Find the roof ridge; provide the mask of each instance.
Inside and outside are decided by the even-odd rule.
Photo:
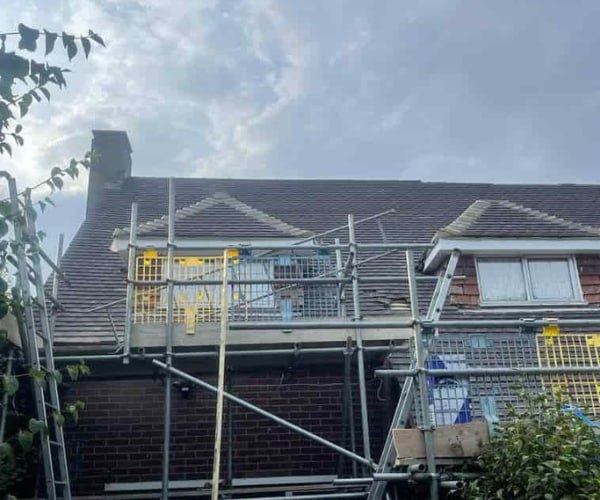
[[[517,210],[521,212],[549,222],[557,223],[571,229],[578,229],[592,234],[596,236],[600,236],[600,228],[583,224],[560,217],[535,209],[530,208],[520,204],[507,200],[493,200],[496,202],[505,207]]]
[[[183,220],[191,216],[196,215],[207,209],[215,206],[219,204],[224,204],[280,231],[288,233],[294,236],[309,236],[311,232],[294,226],[249,205],[244,203],[225,192],[215,192],[214,194],[194,203],[176,210],[175,215],[175,222]],[[139,235],[158,229],[164,228],[168,226],[168,216],[163,216],[137,225]],[[124,228],[120,231],[129,232],[129,228]]]
[[[449,224],[445,226],[436,232],[433,238],[435,240],[442,236],[450,236],[459,234],[464,231],[468,230],[473,223],[478,220],[481,215],[492,205],[492,200],[481,200],[477,199],[472,203],[456,218]]]

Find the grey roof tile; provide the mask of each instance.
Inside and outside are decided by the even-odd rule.
[[[475,237],[496,238],[595,238],[600,236],[600,228],[595,227],[571,221],[506,200],[476,200],[453,221],[448,225],[439,230],[433,239],[452,238],[471,238]]]
[[[175,236],[182,237],[221,236],[253,237],[309,237],[310,232],[296,227],[238,200],[224,192],[219,192],[175,211]],[[140,236],[160,236],[167,237],[168,219],[165,214],[162,217],[139,224],[137,229]],[[128,233],[130,228],[122,228],[120,232]]]
[[[354,213],[357,219],[394,208],[396,212],[381,219],[387,239],[394,242],[429,242],[439,229],[449,225],[477,200],[502,200],[585,226],[600,226],[600,186],[572,185],[514,185],[431,183],[414,181],[326,180],[176,179],[176,209],[184,209],[225,191],[233,199],[295,228],[316,233],[347,223],[347,213]],[[103,200],[98,209],[90,213],[71,242],[62,260],[63,268],[73,283],[72,288],[60,283],[59,299],[68,309],[57,316],[56,333],[57,345],[90,345],[99,348],[113,344],[113,336],[106,312],[87,313],[90,309],[125,297],[126,267],[118,254],[111,252],[110,247],[114,230],[128,225],[131,202],[138,202],[140,221],[145,222],[160,219],[167,211],[167,178],[131,177],[119,188],[105,189]],[[407,285],[374,285],[362,286],[363,315],[391,314],[402,305],[402,298],[407,296]],[[399,254],[392,254],[361,267],[361,274],[389,275],[403,272],[404,260]],[[360,242],[382,242],[382,235],[376,223],[370,222],[357,227],[357,236]],[[546,223],[544,217],[507,206],[499,205],[511,214],[522,214],[528,221],[531,216],[537,225]],[[113,309],[113,318],[120,333],[124,327],[124,305],[120,304]],[[570,232],[579,230],[554,220],[547,222],[552,228]],[[433,285],[428,282],[419,282],[424,305]],[[343,230],[333,235],[347,242],[347,231]],[[261,220],[270,228],[275,226],[264,219],[248,216],[253,220]],[[362,252],[362,259],[379,252]]]

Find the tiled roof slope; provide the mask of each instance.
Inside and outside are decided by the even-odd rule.
[[[222,192],[218,192],[213,195],[175,211],[175,233],[177,237],[232,236],[243,238],[248,237],[304,237],[309,236],[310,232],[295,227],[250,206]],[[168,219],[165,215],[157,219],[141,223],[138,227],[138,235],[143,236],[167,237]],[[129,228],[122,228],[122,232],[129,233]]]
[[[428,243],[439,229],[448,225],[476,200],[487,199],[505,200],[581,224],[600,227],[600,186],[568,185],[513,185],[430,183],[414,181],[322,180],[279,180],[209,179],[196,178],[192,179],[176,179],[176,209],[182,209],[222,191],[249,206],[295,227],[315,233],[346,223],[348,213],[354,213],[357,219],[394,208],[395,212],[381,219],[388,241],[419,242]],[[57,316],[56,335],[57,345],[88,346],[87,350],[114,344],[109,321],[104,311],[89,313],[85,311],[125,296],[125,264],[118,255],[109,250],[114,229],[128,226],[131,202],[137,201],[140,221],[145,222],[161,218],[167,211],[167,179],[132,177],[125,182],[121,189],[107,189],[99,208],[91,212],[69,246],[62,261],[63,269],[69,276],[74,286],[60,285],[59,299],[68,309]],[[361,285],[363,314],[392,314],[394,302],[399,303],[406,294],[406,285]],[[385,275],[403,272],[403,259],[397,254],[392,254],[361,267],[361,273]],[[380,242],[382,238],[378,224],[371,222],[357,227],[357,236],[360,242]],[[119,332],[123,329],[124,310],[121,304],[113,309],[113,317]],[[431,292],[429,282],[419,282],[420,289],[425,296]],[[347,232],[341,230],[337,235],[345,242]],[[363,251],[362,257],[370,256]]]
[[[600,229],[568,220],[506,200],[476,200],[463,212],[456,219],[436,233],[435,239],[448,238],[471,238],[475,237],[496,238],[595,238],[600,236]]]

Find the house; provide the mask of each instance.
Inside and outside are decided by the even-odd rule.
[[[535,347],[518,347],[515,336],[522,330],[519,321],[558,318],[582,322],[573,330],[594,332],[583,324],[594,319],[600,308],[600,185],[505,185],[382,180],[296,180],[173,178],[173,345],[175,367],[215,384],[220,322],[223,249],[228,247],[231,270],[226,296],[231,327],[227,343],[226,390],[331,441],[378,461],[398,396],[397,383],[374,376],[379,367],[407,367],[409,342],[413,335],[405,254],[392,248],[395,242],[414,246],[421,311],[425,314],[437,281],[453,253],[460,254],[441,317],[452,330],[452,321],[499,321],[498,327],[472,328],[465,332],[495,349],[476,352],[484,366],[498,366],[495,361],[542,363]],[[73,492],[82,496],[145,490],[156,495],[163,472],[164,374],[152,361],[165,353],[169,298],[164,282],[168,267],[169,179],[132,176],[131,147],[125,131],[94,131],[86,217],[62,258],[61,266],[72,285],[60,284],[57,300],[65,307],[55,316],[54,343],[58,361],[85,357],[92,368],[92,376],[69,387],[63,399],[82,399],[87,403],[79,424],[67,430]],[[352,464],[324,446],[241,407],[226,406],[222,475],[224,484],[252,494],[296,490],[308,491],[352,472]],[[173,376],[169,476],[174,488],[199,487],[210,479],[213,453],[215,396]],[[433,406],[438,425],[460,421],[484,410],[474,399],[475,383],[432,388],[444,401]],[[439,353],[430,366],[462,368],[471,359],[454,345]],[[594,409],[600,411],[594,373],[577,386]],[[357,253],[349,253],[348,214],[354,214]],[[355,319],[360,324],[363,364],[357,362]],[[599,360],[594,343],[586,360]],[[349,262],[359,276],[346,277]],[[132,203],[137,204],[137,216],[131,224]],[[354,301],[353,285],[358,284],[359,301]],[[493,343],[509,334],[513,340]]]

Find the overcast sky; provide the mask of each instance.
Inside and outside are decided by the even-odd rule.
[[[35,183],[53,166],[88,150],[92,128],[125,129],[133,145],[134,175],[246,177],[355,177],[498,182],[600,182],[600,140],[600,1],[544,1],[358,0],[203,1],[195,0],[2,0],[1,31],[13,31],[19,22],[49,30],[85,33],[90,28],[104,36],[108,48],[93,50],[89,62],[77,57],[67,90],[54,93],[51,104],[38,105],[23,122],[26,145],[10,159],[0,158],[0,167],[18,175],[21,183]],[[74,209],[83,208],[85,178],[60,199],[71,229]],[[53,62],[66,62],[61,53]]]

